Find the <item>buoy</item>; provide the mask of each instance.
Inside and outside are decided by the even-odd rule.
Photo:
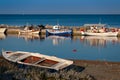
[[[77,52],[77,50],[75,49],[73,49],[73,52]]]

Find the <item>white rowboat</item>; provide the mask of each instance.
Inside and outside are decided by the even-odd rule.
[[[58,70],[62,69],[74,63],[73,62],[73,61],[60,58],[58,58],[54,56],[49,56],[38,53],[27,52],[21,51],[14,51],[16,52],[10,51],[2,51],[2,54],[4,58],[12,62],[17,62],[17,63],[26,65],[37,66],[38,67],[51,69]]]

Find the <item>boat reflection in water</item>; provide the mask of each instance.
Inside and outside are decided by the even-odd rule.
[[[7,36],[3,33],[0,33],[0,40],[7,38],[5,37]]]
[[[53,43],[53,45],[57,45],[62,43],[66,40],[71,40],[71,37],[69,36],[61,36],[55,35],[54,35],[47,36],[47,39],[51,39]]]
[[[24,41],[28,41],[31,40],[29,41],[38,40],[44,40],[45,39],[45,35],[37,35],[39,34],[30,35],[26,34],[28,35],[18,35],[19,38],[24,38],[26,40]]]
[[[113,44],[112,45],[116,44],[120,42],[120,38],[116,37],[100,37],[96,36],[98,37],[94,36],[81,36],[80,41],[88,45],[96,47],[105,47],[109,44]]]

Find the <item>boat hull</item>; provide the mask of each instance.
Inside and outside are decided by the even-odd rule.
[[[30,31],[20,31],[19,34],[32,34],[30,35],[35,34],[39,34],[41,32],[39,31],[34,31],[28,30]]]
[[[110,37],[114,37],[118,35],[118,32],[112,32],[100,33],[95,33],[85,32],[80,33],[84,36],[103,36]]]
[[[4,28],[0,28],[0,33],[6,33],[4,32],[8,29]]]
[[[3,57],[9,61],[17,63],[26,65],[35,66],[43,68],[51,69],[58,70],[62,69],[74,63],[73,62],[73,61],[60,58],[58,58],[54,56],[49,56],[38,53],[27,52],[21,51],[13,51],[15,52],[11,51],[3,51],[2,49],[2,53]]]
[[[60,31],[56,30],[58,31],[46,30],[46,35],[52,35],[65,36],[71,36],[72,32],[72,30],[62,31]]]

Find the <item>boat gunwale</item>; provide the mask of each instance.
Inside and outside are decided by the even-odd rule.
[[[60,66],[62,68],[64,68],[74,63],[73,62],[73,61],[68,60],[60,58],[54,57],[56,56],[51,56],[43,55],[39,53],[34,53],[21,51],[17,51],[10,54],[6,54],[7,51],[2,51],[3,56],[8,60],[14,62],[16,62],[20,64],[24,64],[28,65],[41,67],[50,69],[59,70],[60,70]],[[13,60],[9,59],[9,56],[13,54],[13,55],[17,53],[23,53],[24,54],[28,57],[29,56],[35,56],[36,57],[38,54],[38,57],[42,55],[43,56],[48,58],[45,58],[49,60],[49,58],[52,62],[52,60],[57,62],[57,61],[59,62],[55,64],[50,66],[43,65],[39,65],[27,63],[21,62],[20,60],[24,59],[27,57],[24,58],[22,57],[21,59],[17,58],[15,59],[17,60]],[[63,64],[58,64],[61,63]],[[28,55],[28,54],[29,54],[30,55]],[[35,54],[36,54],[37,55],[35,55]],[[56,66],[55,67],[55,65],[56,65]],[[64,66],[65,65],[67,66]],[[26,54],[27,54],[27,55],[26,55]]]

